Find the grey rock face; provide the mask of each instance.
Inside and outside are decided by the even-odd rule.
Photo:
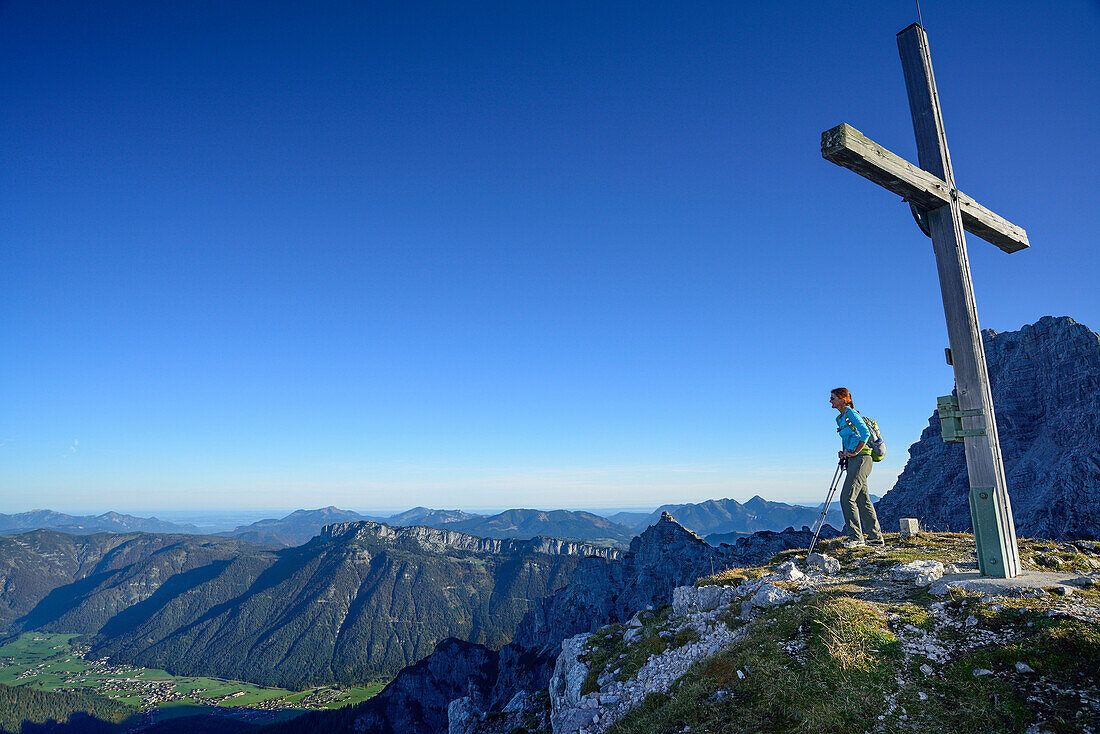
[[[620,558],[620,550],[554,538],[540,537],[524,540],[484,538],[457,531],[420,526],[396,527],[370,521],[359,521],[346,523],[335,523],[324,527],[319,536],[323,538],[375,537],[410,543],[430,551],[440,551],[452,549],[497,553],[518,552],[536,552],[551,555],[571,555],[594,556],[611,559]]]
[[[637,609],[671,603],[674,588],[692,583],[698,578],[723,569],[759,562],[784,550],[808,547],[812,534],[807,527],[797,531],[789,528],[781,533],[764,531],[739,539],[733,544],[714,547],[680,525],[666,511],[659,521],[633,540],[629,551],[621,561],[610,563],[602,559],[588,558],[581,562],[568,585],[543,601],[539,608],[528,613],[517,629],[513,644],[532,651],[552,646],[552,655],[556,658],[560,641],[575,634],[593,631],[607,624],[626,621]],[[837,537],[838,532],[826,525],[821,538]]]
[[[1067,317],[1047,317],[1018,331],[1001,333],[985,330],[983,336],[1009,493],[1018,536],[1060,539],[1100,539],[1100,335]],[[922,526],[935,530],[970,531],[969,492],[963,445],[943,442],[938,417],[934,412],[919,441],[909,449],[910,459],[894,487],[875,506],[883,527],[895,527],[901,517],[919,517]]]
[[[467,696],[453,700],[449,703],[447,711],[448,717],[448,727],[447,734],[476,734],[478,721],[480,712],[472,698]]]
[[[580,706],[581,698],[581,689],[589,671],[588,666],[578,659],[583,654],[586,642],[591,635],[586,633],[565,640],[548,687],[551,704],[551,724],[555,732],[564,731],[574,732],[590,722],[595,711]]]

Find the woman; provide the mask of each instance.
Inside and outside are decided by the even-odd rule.
[[[873,462],[870,449],[866,442],[870,434],[865,422],[854,407],[850,391],[843,387],[831,390],[830,403],[838,412],[837,422],[843,448],[838,454],[838,458],[847,460],[846,474],[840,500],[845,521],[846,547],[864,546],[868,543],[881,546],[885,544],[875,509],[870,499],[867,481]]]

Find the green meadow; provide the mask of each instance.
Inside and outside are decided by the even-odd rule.
[[[140,708],[157,708],[159,719],[191,715],[211,706],[242,708],[283,709],[295,711],[346,706],[368,700],[385,686],[383,681],[361,686],[340,687],[330,686],[302,691],[293,691],[220,678],[176,676],[162,670],[109,664],[104,661],[86,660],[80,655],[79,634],[24,633],[0,646],[0,683],[15,686],[29,686],[40,690],[87,689]]]

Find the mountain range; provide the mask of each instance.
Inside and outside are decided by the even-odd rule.
[[[312,510],[300,509],[280,519],[263,519],[247,525],[239,526],[233,530],[217,533],[222,536],[233,537],[263,545],[278,547],[287,547],[301,545],[319,534],[323,527],[330,524],[374,519],[352,511],[330,506]]]
[[[451,530],[488,538],[530,539],[536,537],[551,537],[626,549],[633,537],[658,521],[665,511],[683,518],[683,524],[702,536],[716,535],[713,540],[716,544],[761,530],[780,530],[787,527],[812,526],[819,518],[821,509],[766,500],[757,496],[743,504],[731,498],[663,506],[650,513],[620,513],[607,517],[584,511],[520,509],[511,509],[492,515],[482,515],[453,510],[418,507],[384,518],[370,517],[334,507],[297,511],[281,519],[269,519],[242,526],[221,535],[273,546],[292,546],[305,542],[329,523],[365,520],[381,522],[391,526],[424,526]],[[834,504],[826,521],[836,525],[842,522],[839,504]]]
[[[758,495],[743,503],[728,498],[708,500],[700,503],[670,504],[658,508],[651,513],[618,513],[609,519],[628,526],[637,533],[656,523],[665,512],[672,514],[680,524],[702,536],[729,534],[745,535],[764,530],[781,530],[788,527],[798,528],[814,525],[820,517],[821,507],[810,507],[766,500]],[[838,526],[843,524],[842,515],[838,503],[834,503],[825,521]]]
[[[200,533],[200,529],[193,525],[176,523],[160,520],[156,517],[144,518],[110,511],[99,515],[76,516],[44,509],[39,509],[21,513],[11,514],[0,513],[0,535],[21,533],[39,529],[52,529],[71,534],[91,534],[101,532],[123,533],[132,532],[171,533]]]
[[[669,511],[684,519],[684,524],[716,544],[760,530],[777,530],[815,524],[821,509],[769,501],[757,496],[743,504],[728,498],[695,503],[665,505],[650,513],[620,513],[607,517],[584,511],[521,509],[510,509],[490,516],[453,510],[418,507],[385,517],[362,514],[332,506],[315,509],[299,509],[284,517],[264,519],[215,534],[275,548],[301,545],[319,534],[327,524],[363,521],[381,522],[393,526],[423,526],[452,530],[488,538],[530,539],[536,537],[549,537],[625,549],[632,537],[657,521],[663,512]],[[118,533],[137,532],[202,534],[197,526],[109,512],[96,516],[76,516],[45,510],[0,516],[0,535],[23,533],[38,529],[52,529],[71,534]],[[827,520],[836,525],[840,520],[839,507],[835,505]]]

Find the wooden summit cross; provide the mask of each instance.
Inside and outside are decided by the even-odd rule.
[[[822,157],[852,170],[908,200],[923,231],[932,238],[950,342],[949,363],[953,365],[958,399],[957,409],[941,410],[941,421],[961,417],[961,428],[954,435],[963,438],[970,489],[970,507],[981,575],[1011,578],[1020,573],[1019,553],[1000,449],[984,350],[980,334],[964,236],[964,229],[1011,253],[1029,247],[1026,232],[978,204],[955,187],[926,33],[916,22],[899,33],[897,38],[917,141],[919,168],[871,141],[849,125],[842,124],[822,134]]]

